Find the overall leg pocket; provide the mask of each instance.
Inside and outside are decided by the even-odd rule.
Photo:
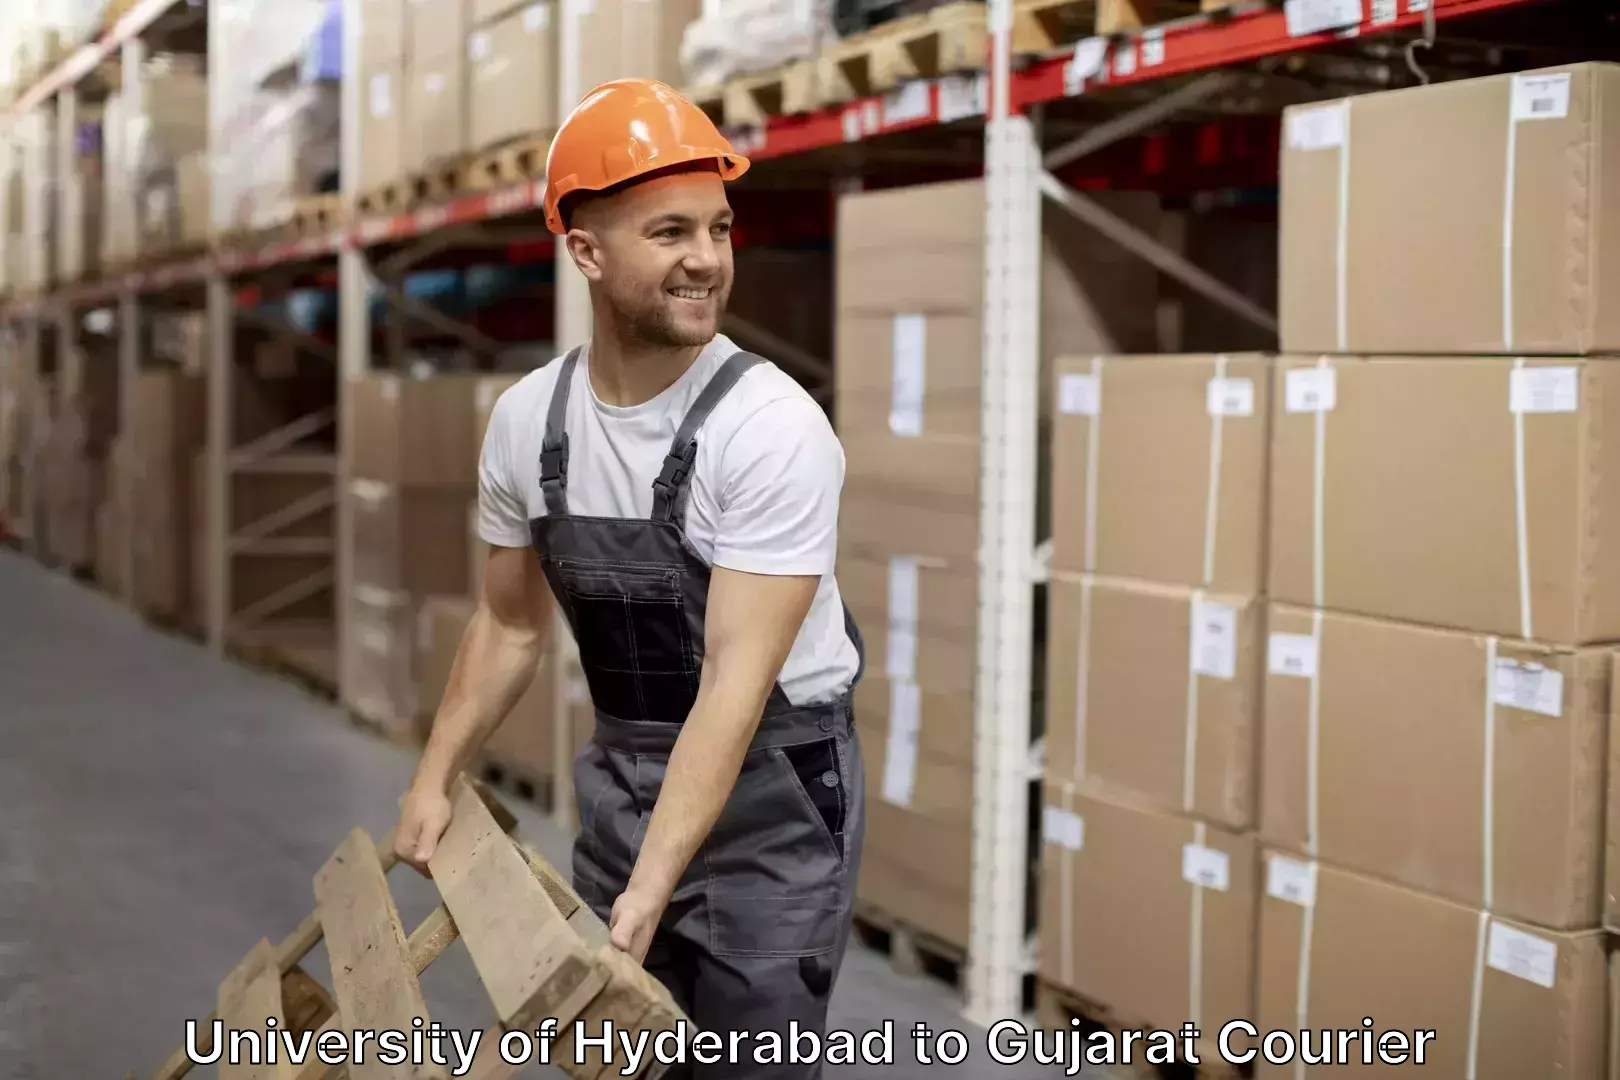
[[[777,748],[762,748],[749,753],[732,794],[702,852],[706,872],[711,951],[718,956],[807,956],[836,949],[844,910],[845,867],[833,830],[839,822],[835,807],[831,827],[800,782],[789,758]]]

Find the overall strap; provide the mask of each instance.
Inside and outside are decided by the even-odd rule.
[[[764,359],[757,355],[740,351],[730,356],[709,380],[685,416],[674,438],[660,474],[654,482],[653,520],[673,522],[679,526],[684,523],[688,484],[695,465],[697,449],[696,434],[716,406],[746,372]]]
[[[581,348],[577,346],[567,353],[562,363],[549,405],[540,459],[539,479],[548,516],[561,516],[567,513],[566,491],[568,456],[568,438],[565,428],[567,404],[573,376]]]

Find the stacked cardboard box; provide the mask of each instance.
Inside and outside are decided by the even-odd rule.
[[[514,0],[472,0],[471,30],[466,39],[467,119],[466,149],[477,150],[528,135],[546,135],[557,126],[557,6],[550,0],[515,4]]]
[[[1271,359],[1263,355],[1165,355],[1060,359],[1055,370],[1056,413],[1052,444],[1052,532],[1039,970],[1044,981],[1083,1001],[1099,1003],[1123,1019],[1174,1029],[1188,1019],[1210,1036],[1229,1020],[1252,1016],[1258,742],[1264,615],[1264,552]]]
[[[418,622],[423,602],[433,596],[464,597],[468,592],[467,504],[476,497],[478,448],[474,434],[476,375],[445,375],[421,380],[376,372],[350,384],[345,422],[353,433],[355,450],[345,492],[354,532],[352,591],[346,598],[351,634],[350,706],[374,721],[405,736],[416,733],[423,704],[418,683]]]
[[[197,555],[193,548],[196,527],[191,517],[196,500],[192,460],[206,442],[206,387],[203,377],[174,370],[140,371],[133,388],[132,429],[120,436],[114,454],[108,501],[103,504],[117,575],[124,572],[117,545],[128,542],[131,550],[127,590],[134,607],[145,615],[175,625],[200,626],[202,613],[194,596],[192,567]]]
[[[844,196],[839,203],[837,234],[836,419],[846,458],[837,571],[840,588],[865,638],[869,667],[856,695],[857,726],[869,776],[867,833],[858,890],[861,902],[959,950],[967,945],[971,870],[974,699],[978,589],[981,340],[985,245],[982,183],[963,181]],[[1043,350],[1152,349],[1155,278],[1145,264],[1132,264],[1060,216],[1046,222],[1041,333]],[[1147,223],[1157,212],[1156,201],[1125,199],[1117,207]]]
[[[1620,477],[1604,463],[1620,435],[1610,402],[1620,390],[1620,364],[1579,355],[1620,345],[1620,326],[1597,300],[1617,248],[1620,202],[1588,170],[1620,153],[1610,116],[1620,107],[1620,68],[1586,65],[1376,95],[1288,111],[1283,166],[1282,315],[1284,350],[1337,353],[1283,360],[1275,387],[1261,833],[1268,848],[1260,920],[1259,1028],[1355,1028],[1363,1017],[1436,1031],[1425,1060],[1448,1074],[1602,1076],[1606,1023],[1602,874],[1605,761],[1610,740],[1613,655],[1600,645],[1620,639],[1620,575],[1600,552],[1620,540]]]

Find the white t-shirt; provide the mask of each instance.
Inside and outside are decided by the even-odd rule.
[[[751,367],[721,400],[697,433],[698,451],[687,502],[685,530],[694,549],[707,564],[757,574],[822,575],[817,594],[778,680],[790,701],[801,706],[835,699],[850,685],[859,659],[846,630],[843,605],[834,575],[839,504],[845,466],[842,448],[823,410],[791,377],[767,362]],[[708,379],[739,346],[719,335],[677,381],[649,402],[625,408],[600,402],[588,379],[588,348],[582,351],[570,387],[565,428],[569,437],[567,500],[571,514],[646,519],[652,512],[653,486],[681,422]],[[562,363],[554,361],[524,377],[501,395],[493,410],[480,457],[479,534],[491,545],[526,548],[531,542],[528,522],[547,513],[538,477],[547,414]]]

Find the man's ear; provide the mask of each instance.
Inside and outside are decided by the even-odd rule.
[[[593,282],[600,281],[603,276],[600,255],[601,249],[598,241],[594,234],[584,228],[575,228],[568,231],[565,237],[565,246],[572,260],[587,280]]]

